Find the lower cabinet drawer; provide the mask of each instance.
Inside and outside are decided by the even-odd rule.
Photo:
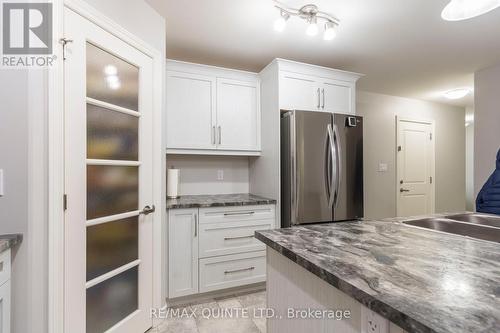
[[[267,219],[269,220],[245,221],[222,223],[212,223],[200,224],[199,243],[199,257],[202,258],[246,252],[254,251],[265,250],[265,245],[254,237],[254,231],[272,229],[274,224],[274,219]]]
[[[261,282],[265,281],[266,277],[266,251],[257,251],[253,252],[200,259],[199,271],[200,275],[199,286],[201,292],[206,292],[249,284]]]

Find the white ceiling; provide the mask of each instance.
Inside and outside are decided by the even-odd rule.
[[[332,41],[323,41],[321,35],[310,37],[305,34],[306,23],[296,18],[290,19],[284,32],[278,33],[273,30],[273,23],[279,14],[272,0],[145,0],[167,19],[167,57],[182,60],[253,71],[259,71],[274,58],[278,57],[362,73],[367,75],[358,82],[361,90],[450,103],[439,95],[444,91],[458,87],[473,86],[473,73],[477,70],[500,62],[500,9],[470,20],[458,22],[446,22],[441,19],[440,13],[449,0],[284,0],[287,5],[297,7],[309,3],[317,4],[321,10],[332,14],[342,20],[337,38]],[[472,105],[473,98],[469,97],[455,102],[456,105]]]

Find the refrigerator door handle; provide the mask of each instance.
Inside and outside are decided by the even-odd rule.
[[[340,188],[340,184],[342,177],[342,163],[341,158],[342,154],[340,141],[340,137],[338,129],[336,125],[335,124],[333,128],[333,132],[335,147],[335,165],[335,189],[333,197],[334,197],[334,207],[336,207],[338,203],[338,200]]]
[[[324,180],[326,196],[327,201],[330,206],[331,190],[331,171],[332,163],[331,156],[332,158],[331,151],[331,146],[330,142],[331,142],[329,130],[327,126],[326,133],[324,155],[325,160],[324,163],[324,175],[325,179]]]
[[[328,199],[329,207],[333,207],[335,198],[334,189],[334,179],[337,172],[336,150],[335,146],[334,133],[331,124],[327,124],[327,130],[329,141],[329,160],[334,163],[330,163],[329,169],[328,171],[330,175],[329,179],[327,178],[328,182],[329,194]],[[335,162],[333,162],[334,160],[335,158]]]

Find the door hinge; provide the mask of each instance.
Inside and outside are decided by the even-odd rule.
[[[66,211],[67,209],[67,194],[64,194],[63,197],[63,210]]]
[[[62,43],[63,51],[63,60],[66,60],[66,44],[71,43],[74,41],[71,39],[64,38],[60,38],[59,41],[61,45]]]
[[[433,179],[431,175],[430,180],[430,184],[434,183],[433,182]]]

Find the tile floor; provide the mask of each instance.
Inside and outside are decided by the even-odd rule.
[[[259,314],[253,310],[266,307],[266,295],[264,290],[258,292],[237,294],[221,298],[216,298],[208,300],[203,303],[190,304],[184,307],[179,308],[180,311],[185,310],[184,316],[180,315],[171,317],[170,316],[157,327],[150,330],[148,333],[231,333],[235,332],[242,333],[266,333],[266,319],[259,316]],[[225,318],[215,318],[220,316],[225,313]],[[208,318],[212,313],[216,317]],[[192,316],[187,316],[192,313],[195,314]],[[253,316],[255,312],[258,316]]]

